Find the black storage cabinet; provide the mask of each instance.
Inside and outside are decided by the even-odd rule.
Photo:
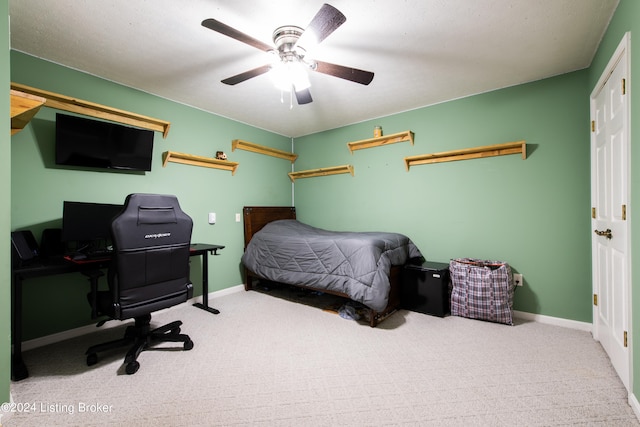
[[[404,267],[403,272],[403,277],[401,289],[401,306],[406,309],[422,313],[443,317],[450,313],[450,291],[449,286],[450,282],[449,267],[448,263],[426,261],[421,264],[409,264]]]

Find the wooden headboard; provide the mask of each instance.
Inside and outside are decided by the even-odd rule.
[[[244,228],[244,247],[246,248],[253,235],[270,222],[283,219],[296,219],[296,212],[295,207],[273,206],[249,206],[243,208]]]

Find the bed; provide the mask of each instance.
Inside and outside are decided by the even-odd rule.
[[[399,308],[402,265],[422,258],[421,253],[409,238],[399,233],[349,232],[337,232],[316,228],[297,221],[295,207],[262,207],[250,206],[243,209],[245,251],[242,258],[245,274],[245,290],[252,290],[254,280],[266,280],[310,289],[344,297],[365,305],[370,309],[369,323],[372,328]]]

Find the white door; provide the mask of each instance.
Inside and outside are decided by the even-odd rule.
[[[629,142],[629,102],[628,35],[625,36],[591,96],[592,134],[591,138],[592,238],[593,288],[594,296],[593,325],[594,338],[600,341],[622,381],[629,391],[630,385],[630,328],[631,321],[630,298],[630,255],[629,220],[630,216],[629,189]]]

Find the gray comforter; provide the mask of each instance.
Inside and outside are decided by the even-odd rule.
[[[402,265],[412,258],[421,258],[421,253],[408,237],[397,233],[375,232],[334,232],[313,227],[295,220],[279,220],[270,223],[252,237],[242,258],[242,262],[246,268],[262,278],[281,283],[306,286],[319,290],[330,290],[344,293],[354,300],[362,303],[374,310],[381,311],[386,307],[390,288],[389,273],[392,265]]]

